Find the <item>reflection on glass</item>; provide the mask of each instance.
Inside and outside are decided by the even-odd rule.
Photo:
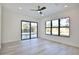
[[[58,28],[52,28],[52,34],[54,35],[58,35]]]
[[[46,21],[46,27],[51,27],[51,21]]]
[[[52,20],[52,27],[58,27],[58,20]]]
[[[37,37],[37,23],[31,23],[31,38],[33,38]]]
[[[46,34],[51,34],[51,28],[46,28]]]
[[[31,33],[29,32],[30,30],[30,25],[29,27],[30,23],[28,22],[22,22],[22,39],[25,39],[30,38],[29,34]]]
[[[60,28],[60,35],[65,36],[69,36],[69,28]]]
[[[69,36],[69,18],[62,18],[64,19],[60,19],[60,35],[63,36]]]
[[[65,27],[69,26],[69,18],[64,18],[60,20],[60,25],[61,27],[65,26]]]

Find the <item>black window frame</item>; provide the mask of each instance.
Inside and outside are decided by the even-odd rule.
[[[47,21],[51,21],[51,27],[46,27],[46,24],[47,20],[45,23],[45,34],[48,35],[58,36],[65,37],[70,37],[70,17],[63,17],[61,18],[50,20]],[[66,19],[64,18],[69,18],[69,26],[67,27],[61,27],[60,24],[61,19]],[[68,36],[64,35],[60,35],[60,28],[69,28],[69,35]],[[52,27],[52,21],[54,20],[58,20],[58,27]],[[58,35],[52,34],[52,28],[58,28]],[[50,28],[51,29],[50,34],[46,34],[46,28]]]
[[[52,35],[52,31],[51,33],[52,30],[51,25],[52,27],[52,23],[51,20],[47,20],[45,23],[45,34],[48,35]],[[46,28],[50,28],[50,34],[47,34],[46,32]],[[50,21],[50,27],[47,27],[46,24],[47,21]]]
[[[38,22],[30,21],[25,20],[21,20],[21,40],[27,40],[31,39],[38,38]],[[30,23],[29,26],[30,24],[30,29],[29,33],[30,33],[29,35],[30,37],[26,39],[22,39],[22,22],[29,22]],[[37,23],[37,37],[31,38],[31,27],[31,23]]]
[[[67,27],[63,26],[61,27],[61,26],[60,24],[60,28],[64,28],[69,28],[69,35],[68,36],[64,35],[59,34],[61,35],[59,36],[66,37],[70,37],[70,17],[63,17],[61,18],[60,19],[60,23],[61,23],[61,19],[63,19],[69,18],[69,26]],[[61,30],[60,31],[61,33]]]
[[[59,19],[54,19],[50,22],[57,20],[58,20],[58,27],[53,27],[53,23],[51,27],[54,28],[58,28],[58,35],[52,33],[52,35],[57,36],[59,36]]]

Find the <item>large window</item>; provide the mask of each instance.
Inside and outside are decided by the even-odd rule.
[[[69,36],[69,17],[65,17],[67,18],[62,18],[50,21],[46,21],[46,28],[45,26],[46,34],[61,36]]]

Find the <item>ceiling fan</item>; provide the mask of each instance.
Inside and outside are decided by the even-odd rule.
[[[37,10],[33,9],[29,9],[32,11],[36,11],[40,14],[42,14],[42,12],[41,11],[46,9],[46,7],[44,7],[36,6],[39,8]]]

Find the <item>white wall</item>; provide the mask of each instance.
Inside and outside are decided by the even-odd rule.
[[[16,41],[21,40],[21,20],[35,21],[37,22],[35,19],[22,15],[12,12],[4,8],[3,7],[3,12],[2,19],[3,17],[2,24],[2,43],[4,43]]]
[[[1,4],[0,6],[0,49],[1,47]]]
[[[70,45],[74,46],[79,47],[79,7],[73,7],[75,8],[70,8],[57,13],[53,15],[41,20],[40,24],[41,28],[40,26],[40,31],[39,34],[40,32],[40,37],[43,38],[48,39],[46,40],[51,40],[59,42]],[[69,38],[67,37],[62,37],[50,35],[45,35],[45,21],[47,20],[51,20],[53,17],[53,19],[58,18],[65,17],[68,16],[70,17],[70,37]]]

